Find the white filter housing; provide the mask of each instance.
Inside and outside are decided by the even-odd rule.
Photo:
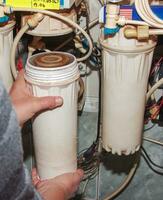
[[[64,173],[73,172],[76,170],[77,166],[77,109],[78,87],[78,79],[80,75],[79,72],[77,62],[75,57],[66,53],[52,52],[50,53],[44,53],[32,56],[27,61],[25,78],[29,84],[32,88],[34,96],[40,97],[45,96],[61,96],[63,99],[63,105],[60,107],[53,110],[49,110],[38,114],[38,116],[34,119],[33,124],[33,130],[34,144],[36,159],[36,163],[39,176],[43,180],[55,177]],[[41,67],[42,63],[47,64],[43,66],[45,67]]]
[[[122,155],[123,154],[127,155],[132,154],[139,150],[140,146],[141,146],[144,114],[146,99],[147,86],[150,69],[153,55],[153,51],[156,44],[153,40],[149,40],[148,42],[144,43],[138,42],[134,39],[127,40],[123,34],[123,29],[116,36],[106,39],[100,38],[103,49],[103,111],[102,134],[102,143],[105,150],[114,154]]]
[[[11,22],[7,25],[4,25],[6,26],[0,28],[0,78],[5,86],[7,90],[9,90],[13,82],[13,79],[10,68],[10,52],[13,41],[13,30],[15,23],[16,22]]]
[[[37,27],[33,29],[28,31],[27,33],[31,35],[38,36],[58,36],[67,34],[73,32],[74,28],[69,25],[70,24],[65,23],[62,21],[52,17],[48,16],[44,16],[44,19],[39,23]],[[73,22],[77,22],[77,15],[76,10],[72,8],[73,9],[63,12],[64,11],[60,12],[58,11],[61,15],[66,17],[73,21]],[[21,21],[22,25],[23,27],[27,21],[31,16],[31,14],[24,14],[26,15],[22,15]]]

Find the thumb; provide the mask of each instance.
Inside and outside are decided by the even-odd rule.
[[[49,96],[45,97],[33,97],[34,99],[33,98],[32,108],[31,108],[33,113],[35,114],[40,111],[48,109],[53,109],[62,105],[63,103],[63,99],[61,97],[57,96]]]

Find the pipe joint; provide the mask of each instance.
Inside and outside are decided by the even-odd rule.
[[[39,22],[43,20],[44,16],[44,15],[40,13],[36,13],[38,14],[34,14],[31,18],[29,18],[27,22],[28,26],[32,29],[36,27],[39,23]]]

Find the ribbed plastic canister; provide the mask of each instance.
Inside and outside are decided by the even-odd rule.
[[[43,20],[38,24],[38,26],[31,30],[27,31],[27,35],[28,34],[36,36],[56,36],[65,35],[70,33],[74,31],[73,27],[66,23],[65,23],[61,20],[45,15]],[[63,11],[58,11],[59,14],[68,18],[74,22],[77,22],[77,14],[75,9],[73,7],[71,10]],[[21,25],[24,26],[27,21],[31,16],[31,14],[24,14],[24,12],[21,18]]]
[[[61,52],[53,52],[51,53],[43,53],[33,56],[28,59],[26,67],[25,78],[31,87],[33,91],[34,96],[40,97],[45,96],[61,96],[63,99],[63,105],[60,107],[53,110],[44,111],[36,116],[33,121],[33,128],[34,146],[36,158],[36,162],[39,175],[41,179],[45,179],[52,178],[64,173],[76,171],[77,165],[77,106],[78,84],[79,73],[76,58],[70,54]]]
[[[115,36],[105,39],[100,37],[101,44],[103,48],[103,106],[102,129],[102,141],[103,147],[106,151],[110,151],[114,154],[122,155],[123,154],[127,155],[132,154],[139,150],[142,140],[142,135],[144,119],[144,112],[145,108],[147,87],[149,75],[153,54],[154,48],[156,44],[155,40],[150,40],[146,42],[139,42],[133,38],[129,40],[125,38],[123,34],[123,29]]]
[[[7,90],[9,90],[13,82],[13,79],[10,68],[10,57],[11,47],[13,43],[13,30],[15,23],[13,20],[12,22],[8,22],[10,23],[2,27],[0,27],[0,78],[3,82]]]

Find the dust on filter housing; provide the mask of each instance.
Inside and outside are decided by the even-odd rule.
[[[141,144],[142,138],[142,133],[144,114],[146,97],[148,78],[153,55],[153,51],[156,44],[156,40],[151,40],[145,43],[139,42],[133,39],[132,40],[128,40],[123,36],[123,28],[116,36],[106,39],[100,38],[100,41],[103,48],[103,78],[104,76],[103,85],[103,102],[102,133],[102,141],[103,147],[106,151],[110,151],[114,154],[122,155],[123,154],[127,155],[132,154],[139,150]]]

